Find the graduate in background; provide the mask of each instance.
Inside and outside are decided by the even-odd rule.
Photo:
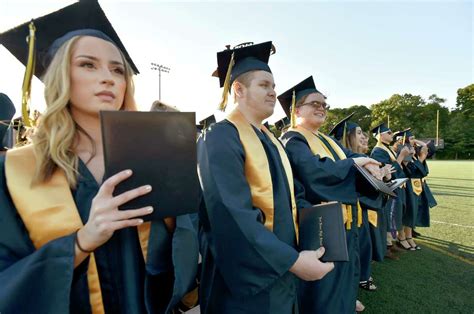
[[[403,170],[406,176],[411,179],[407,183],[405,209],[402,220],[404,228],[403,227],[403,232],[400,232],[399,241],[405,247],[404,241],[410,246],[411,250],[419,250],[421,249],[415,242],[412,235],[412,230],[416,227],[418,220],[419,208],[421,201],[423,189],[423,178],[428,175],[428,169],[426,164],[426,160],[428,153],[428,149],[425,143],[416,140],[410,129],[406,129],[396,133],[397,141],[394,147],[396,151],[401,151],[407,148],[410,152],[410,155],[403,160]],[[419,144],[419,150],[417,153],[416,145]]]
[[[113,196],[114,187],[120,182],[133,177],[133,172],[125,169],[103,182],[104,169],[99,110],[136,110],[133,92],[132,75],[138,72],[117,35],[96,1],[81,1],[4,33],[0,35],[0,42],[27,66],[24,92],[29,93],[28,84],[33,73],[44,81],[47,108],[33,137],[33,144],[10,150],[0,162],[0,312],[5,313],[171,313],[194,281],[198,256],[197,236],[188,216],[178,216],[174,228],[168,230],[162,220],[144,223],[140,217],[159,209],[159,204],[119,212],[118,207],[126,202],[149,192],[152,186],[144,186]],[[23,102],[24,123],[29,124],[27,101],[27,96]],[[29,53],[25,43],[28,35]],[[35,68],[34,58],[35,53],[38,58]]]
[[[383,194],[375,191],[369,195],[359,195],[359,205],[362,209],[362,223],[359,227],[359,231],[360,267],[360,281],[359,286],[363,289],[374,292],[377,288],[371,276],[371,264],[373,257],[372,252],[377,250],[377,243],[372,243],[370,227],[377,228],[377,212],[383,208],[383,203],[384,199]],[[366,155],[367,150],[364,151],[363,147],[364,135],[361,128],[357,123],[350,121],[353,113],[336,124],[329,134],[339,141],[340,144],[353,152]],[[385,165],[382,169],[384,176],[384,180],[391,180],[391,174],[394,170],[391,165]]]
[[[387,199],[385,196],[382,203],[382,208],[377,208],[377,211],[369,208],[368,211],[369,224],[369,228],[372,246],[372,260],[379,262],[383,261],[386,251],[386,228],[384,229],[382,234],[381,227],[383,222],[384,225],[386,223],[381,221],[385,215],[383,211]],[[369,133],[364,131],[359,152],[367,155],[369,151]],[[393,176],[394,170],[393,165],[390,172],[391,176]],[[395,255],[391,255],[391,258],[398,259]],[[368,284],[370,290],[370,278]]]
[[[295,177],[304,184],[306,199],[313,204],[331,201],[340,201],[343,205],[347,235],[346,237],[350,262],[335,262],[335,269],[321,280],[314,282],[300,282],[300,308],[302,313],[353,313],[356,309],[356,300],[359,283],[359,256],[358,227],[362,222],[361,211],[358,207],[358,194],[356,190],[356,170],[354,163],[364,166],[375,176],[382,178],[378,162],[346,149],[330,137],[321,133],[318,129],[325,123],[328,106],[325,96],[317,90],[311,76],[277,97],[285,112],[291,121],[291,128],[282,135],[281,139],[288,153]],[[357,310],[363,310],[363,306],[358,304]]]
[[[434,155],[435,151],[435,147],[431,141],[427,143],[420,140],[416,139],[411,130],[405,134],[410,136],[408,139],[415,149],[415,153],[413,156],[413,160],[416,161],[416,160],[420,161],[424,169],[425,176],[421,180],[422,190],[419,196],[418,205],[418,210],[416,222],[416,226],[421,227],[430,227],[430,208],[436,207],[437,203],[432,193],[426,180],[426,178],[429,173],[429,169],[426,160]],[[402,142],[403,138],[403,133],[400,132],[398,135],[398,141]],[[415,235],[415,230],[412,230],[412,234]],[[419,159],[425,157],[423,161]]]
[[[418,213],[417,218],[416,227],[430,227],[430,209],[437,206],[437,202],[433,195],[429,186],[427,182],[426,178],[429,173],[428,163],[427,165],[426,159],[430,158],[434,155],[435,151],[434,145],[429,145],[433,143],[431,142],[425,143],[422,141],[415,139],[416,146],[416,158],[420,158],[425,146],[428,151],[427,155],[425,159],[422,163],[425,169],[426,176],[422,178],[422,192],[420,196]],[[414,238],[415,236],[415,230],[412,231]],[[421,235],[418,232],[417,235]]]
[[[217,75],[223,88],[223,98],[219,109],[225,110],[231,86],[237,106],[227,115],[226,119],[210,126],[198,139],[198,167],[205,203],[200,212],[200,237],[203,262],[200,296],[201,313],[253,313],[258,314],[297,313],[297,283],[296,276],[304,280],[318,280],[332,269],[332,263],[323,263],[318,260],[325,253],[323,248],[316,251],[297,252],[297,208],[312,206],[300,198],[302,190],[294,178],[283,145],[262,125],[262,121],[272,115],[276,101],[275,84],[268,62],[273,47],[271,41],[260,44],[225,50],[217,54],[218,62]]]
[[[399,259],[395,254],[397,251],[393,245],[392,241],[397,238],[397,232],[399,239],[403,239],[403,241],[398,240],[398,245],[405,250],[412,250],[411,246],[407,243],[403,236],[403,227],[402,218],[405,211],[406,187],[406,183],[394,191],[398,196],[395,198],[389,198],[384,206],[384,210],[380,212],[382,220],[379,219],[381,235],[383,239],[385,257],[392,259]],[[405,178],[406,176],[403,170],[403,160],[409,157],[411,151],[407,148],[401,149],[398,154],[391,148],[390,144],[393,140],[393,131],[384,124],[386,123],[381,123],[371,130],[373,135],[378,141],[371,153],[371,157],[386,165],[390,163],[396,171],[392,175],[394,179]]]

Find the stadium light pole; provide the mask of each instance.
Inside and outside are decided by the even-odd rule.
[[[439,144],[439,110],[437,110],[436,128],[436,146],[440,145]]]
[[[151,70],[155,70],[158,71],[159,75],[159,99],[161,102],[161,74],[162,72],[167,73],[169,73],[170,69],[170,68],[163,65],[162,65],[155,63],[152,62],[151,65]]]

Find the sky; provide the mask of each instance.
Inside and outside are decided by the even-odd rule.
[[[334,108],[342,108],[354,105],[371,105],[387,98],[396,93],[409,93],[428,98],[432,93],[446,99],[446,105],[451,108],[455,106],[457,89],[474,83],[474,43],[473,30],[474,1],[308,1],[304,2],[260,1],[189,1],[185,2],[157,1],[98,1],[140,71],[135,78],[137,104],[141,110],[148,110],[154,100],[158,100],[158,72],[150,69],[152,61],[171,68],[170,73],[161,73],[161,100],[183,111],[195,111],[198,121],[214,113],[219,121],[225,115],[216,110],[222,94],[217,78],[210,76],[217,66],[216,53],[229,44],[233,46],[245,42],[259,43],[272,40],[276,48],[276,54],[271,56],[269,63],[274,75],[278,95],[313,74],[318,89],[328,97],[327,102]],[[76,1],[44,0],[40,1],[0,0],[0,33],[17,25],[59,9]],[[20,113],[21,91],[24,67],[0,44],[0,91],[11,97]],[[44,110],[43,85],[35,78],[33,84],[32,109]],[[268,121],[273,122],[283,117],[284,113],[277,102],[275,113]]]

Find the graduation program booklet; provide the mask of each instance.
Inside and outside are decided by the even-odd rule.
[[[336,202],[315,205],[309,208],[304,208],[299,211],[299,244],[301,250],[316,250],[322,246],[325,248],[325,254],[322,256],[321,261],[328,262],[349,261],[346,239],[346,233],[343,218],[342,207],[340,203]]]
[[[367,192],[367,187],[366,183],[368,182],[373,189],[378,192],[381,192],[390,196],[395,197],[397,196],[393,191],[404,183],[408,180],[407,178],[397,179],[387,182],[387,183],[374,177],[368,170],[361,166],[354,164],[360,175],[365,179],[360,180],[358,179],[356,183],[357,185],[357,190],[363,193]]]
[[[199,185],[197,168],[195,113],[173,112],[141,112],[119,111],[101,111],[100,114],[104,152],[105,172],[104,180],[121,171],[128,169],[133,171],[132,176],[116,186],[114,193],[116,195],[143,185],[152,185],[152,192],[136,198],[126,203],[119,208],[120,210],[135,209],[147,206],[153,206],[154,210],[152,214],[142,217],[145,221],[197,212],[199,197]]]

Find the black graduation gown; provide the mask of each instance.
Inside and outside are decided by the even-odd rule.
[[[357,217],[357,205],[358,194],[356,190],[356,171],[352,157],[359,157],[363,155],[353,153],[341,146],[348,159],[340,160],[329,144],[325,143],[331,151],[336,161],[326,158],[322,158],[318,155],[313,154],[304,136],[294,131],[287,131],[281,138],[288,153],[295,177],[304,185],[306,199],[313,204],[318,204],[325,201],[338,201],[342,203],[352,205],[352,225],[350,230],[345,230],[349,256],[349,262],[335,262],[335,268],[322,279],[318,281],[310,282],[300,281],[299,289],[300,313],[354,313],[359,281],[360,268]]]
[[[384,224],[386,225],[385,231],[398,231],[402,230],[403,225],[402,220],[405,204],[406,195],[405,188],[406,187],[402,187],[395,190],[397,197],[395,198],[389,198],[385,204],[384,211],[383,215],[386,221]],[[370,157],[384,164],[390,164],[395,168],[396,172],[392,174],[392,178],[397,179],[402,178],[406,178],[405,174],[402,167],[397,161],[391,161],[389,153],[382,149],[378,147],[374,147],[371,153]],[[387,146],[388,150],[390,148]]]
[[[202,260],[202,271],[200,291],[201,313],[273,313],[294,313],[296,302],[296,278],[289,270],[299,256],[296,247],[296,237],[292,217],[290,196],[286,176],[277,149],[266,135],[254,129],[264,147],[270,168],[273,186],[274,202],[274,226],[273,233],[263,226],[263,218],[259,209],[253,206],[250,190],[244,171],[245,153],[236,127],[228,121],[224,120],[210,127],[198,140],[198,167],[205,204],[200,211],[200,236]],[[310,206],[297,197],[297,207]],[[295,181],[295,194],[299,193],[298,186]]]
[[[418,211],[421,195],[416,195],[413,189],[412,183],[410,181],[407,181],[405,210],[403,214],[403,225],[412,228],[414,228],[416,225],[418,217]],[[402,167],[406,176],[411,179],[421,179],[427,175],[427,170],[419,160],[414,159]]]
[[[115,232],[111,239],[96,250],[95,254],[102,293],[105,313],[168,313],[181,299],[194,283],[198,258],[198,240],[189,215],[177,216],[176,229],[173,234],[168,233],[162,221],[154,221],[151,226],[147,264],[144,263],[136,228],[128,228]],[[4,171],[4,157],[0,158],[0,313],[91,313],[86,273],[89,259],[74,269],[74,254],[75,233],[51,241],[36,251],[22,221],[16,211],[6,186]],[[78,185],[72,194],[83,223],[87,221],[92,200],[100,188],[85,165],[80,161]]]
[[[436,207],[437,203],[432,193],[426,180],[423,180],[422,187],[423,185],[423,190],[420,196],[416,226],[425,227],[430,227],[430,208]],[[425,160],[422,164],[425,169],[426,176],[429,172],[428,166]]]
[[[385,253],[385,244],[378,229],[379,225],[378,223],[376,228],[368,221],[368,209],[373,210],[377,212],[377,220],[379,217],[380,213],[383,209],[384,196],[380,193],[377,193],[371,196],[360,196],[359,200],[362,210],[363,219],[362,220],[362,224],[359,228],[360,266],[361,264],[360,277],[360,281],[367,281],[371,275],[371,260],[382,261]]]

